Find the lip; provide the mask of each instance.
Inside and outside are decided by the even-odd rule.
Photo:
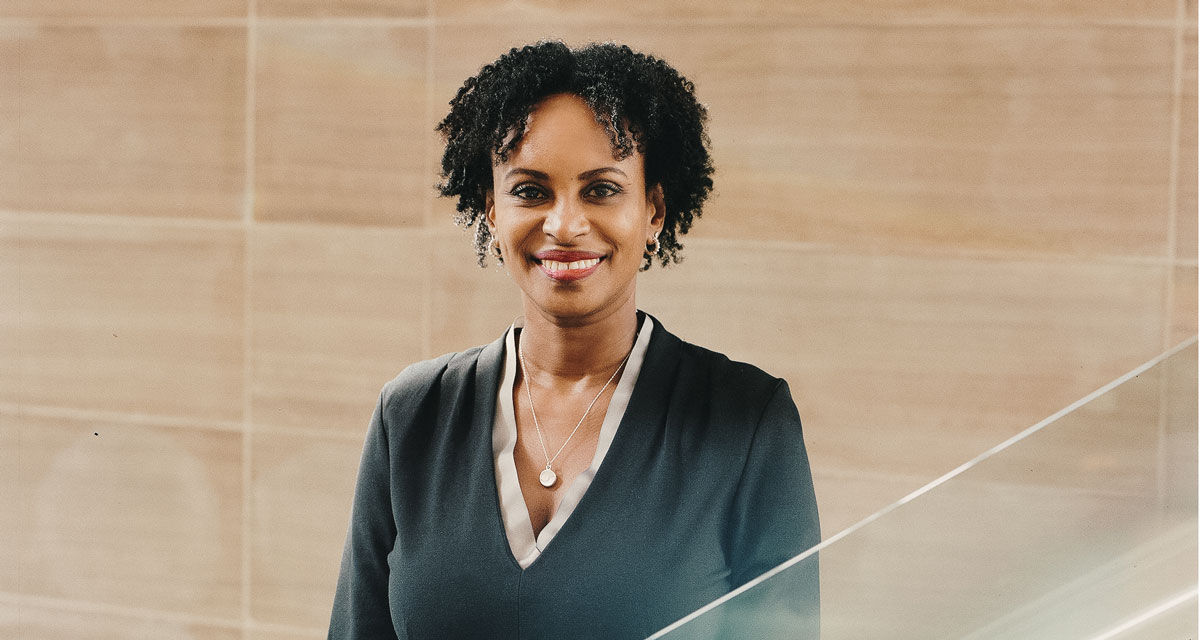
[[[538,261],[538,267],[545,275],[554,280],[561,282],[577,281],[589,276],[598,269],[605,259],[603,254],[591,252],[552,250],[537,252],[534,256]],[[551,270],[544,266],[543,261],[552,261],[566,263],[593,259],[600,260],[596,264],[586,268]]]
[[[580,251],[550,250],[546,250],[533,254],[540,261],[545,260],[549,260],[568,263],[576,261],[595,259],[601,259],[605,256],[600,253]]]

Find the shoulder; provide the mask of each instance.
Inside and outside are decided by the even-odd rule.
[[[677,341],[681,369],[702,372],[710,385],[732,392],[771,395],[781,384],[786,384],[783,379],[777,377],[752,364],[732,359],[722,353],[681,339],[662,328],[663,332],[670,340]]]
[[[752,364],[732,359],[720,352],[682,340],[656,322],[656,332],[661,330],[659,345],[664,354],[673,355],[676,360],[675,379],[677,390],[709,406],[714,412],[728,416],[735,413],[742,420],[756,420],[773,400],[783,395],[790,404],[790,395],[785,381]]]
[[[722,353],[682,340],[681,357],[686,365],[690,365],[707,371],[713,384],[745,391],[770,392],[780,385],[784,384],[784,380],[772,375],[752,364],[732,359]]]
[[[410,406],[438,392],[447,385],[458,387],[468,383],[479,365],[481,357],[490,345],[474,347],[461,352],[446,353],[435,358],[411,364],[383,386],[380,399],[381,406],[385,409],[396,406]]]

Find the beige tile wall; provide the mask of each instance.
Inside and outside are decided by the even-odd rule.
[[[520,310],[516,289],[501,270],[476,268],[468,236],[449,224],[450,203],[432,197],[439,143],[432,131],[459,82],[511,46],[539,38],[616,39],[664,56],[694,80],[711,113],[718,190],[677,267],[643,276],[641,304],[677,333],[788,378],[804,419],[826,534],[836,532],[1196,332],[1196,30],[1194,2],[1118,0],[678,3],[489,0],[251,0],[132,2],[0,0],[0,247],[0,635],[20,637],[322,638],[342,543],[362,434],[380,385],[411,361],[493,340]]]
[[[242,520],[242,437],[238,431],[94,417],[85,413],[67,418],[52,410],[42,415],[23,407],[16,422],[20,440],[18,508],[14,515],[20,523],[20,594],[226,619],[238,617],[241,598],[241,540],[246,528]]]
[[[182,219],[237,219],[244,183],[246,29],[236,27],[124,25],[61,25],[47,20],[4,30],[4,69],[18,80],[4,98],[7,112],[20,114],[0,124],[4,141],[0,160],[7,169],[0,176],[0,207],[14,210],[83,213]]]
[[[421,226],[429,184],[424,172],[425,73],[427,56],[427,27],[295,25],[284,22],[263,24],[257,31],[255,126],[255,220],[390,226]]]

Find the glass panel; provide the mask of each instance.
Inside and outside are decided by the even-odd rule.
[[[822,592],[821,638],[828,640],[873,638],[1079,640],[1195,638],[1197,620],[1197,351],[1194,338],[989,451],[743,588],[656,634],[653,638],[796,638],[806,622],[797,619],[788,579],[814,569],[819,551]]]

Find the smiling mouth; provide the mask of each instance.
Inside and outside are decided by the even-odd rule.
[[[550,260],[544,260],[540,263],[546,270],[554,272],[567,270],[588,269],[599,264],[601,258],[595,258],[591,259],[575,261],[569,263]]]
[[[567,262],[547,259],[541,259],[536,261],[540,269],[549,277],[560,282],[580,280],[592,274],[598,267],[604,258],[599,257]]]

